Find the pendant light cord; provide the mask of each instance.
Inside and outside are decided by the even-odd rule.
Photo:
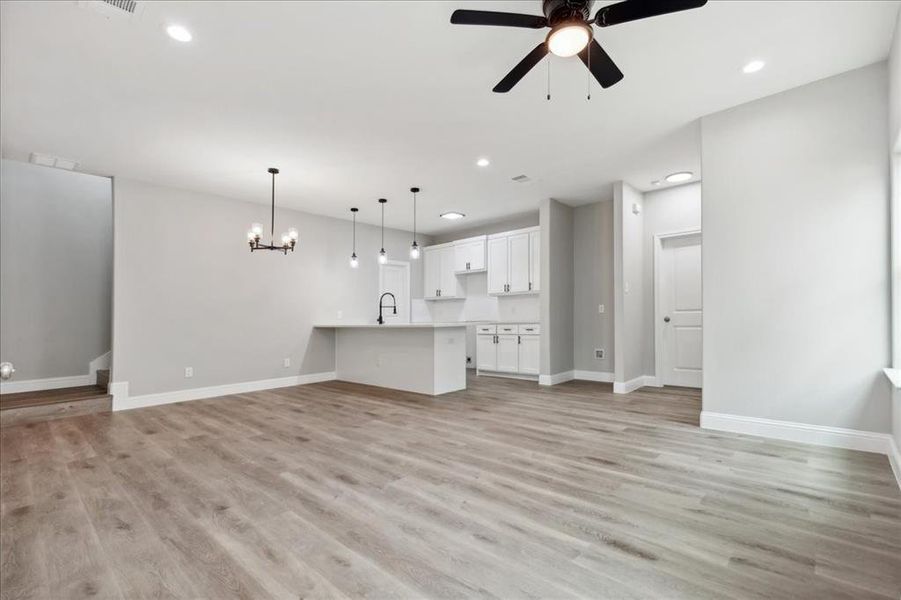
[[[353,217],[353,224],[352,247],[353,245],[352,253],[355,254],[355,233],[356,215],[356,211],[355,209],[352,213]]]
[[[381,204],[381,249],[384,250],[384,208],[385,204],[383,201]]]
[[[272,194],[271,217],[271,231],[270,244],[274,244],[274,217],[275,195],[275,179],[276,173],[272,172]]]
[[[416,216],[417,218],[416,211],[416,192],[413,192],[414,213],[413,234],[413,241],[415,245],[416,239]]]

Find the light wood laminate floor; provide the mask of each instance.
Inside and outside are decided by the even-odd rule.
[[[108,414],[80,416],[0,430],[2,524],[1,598],[502,598],[898,598],[901,593],[901,498],[885,456],[702,431],[697,427],[700,405],[698,392],[671,388],[614,395],[609,384],[575,382],[547,388],[520,381],[472,377],[469,390],[434,398],[338,382],[333,382]]]

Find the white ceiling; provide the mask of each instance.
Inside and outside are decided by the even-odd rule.
[[[574,205],[610,198],[611,183],[621,178],[646,191],[652,181],[676,170],[700,171],[698,117],[886,58],[898,2],[714,1],[702,9],[596,30],[599,40],[626,75],[623,81],[607,91],[593,85],[591,101],[586,101],[587,72],[577,59],[552,58],[552,101],[545,100],[547,71],[543,62],[507,95],[490,92],[499,79],[543,38],[544,31],[449,25],[451,11],[463,7],[541,14],[540,1],[519,2],[147,2],[139,20],[108,19],[76,2],[3,2],[0,11],[0,149],[4,157],[25,160],[32,151],[78,160],[83,171],[126,177],[264,203],[269,202],[268,166],[280,166],[278,204],[345,218],[351,205],[361,207],[361,221],[378,222],[377,197],[388,197],[386,224],[409,229],[412,213],[409,186],[420,185],[420,230],[435,233],[536,209],[541,198],[552,197]],[[169,39],[163,29],[174,22],[192,30],[195,40],[185,45]],[[743,75],[740,67],[754,57],[768,62],[764,71]],[[469,218],[451,224],[436,215],[449,209],[464,212]],[[490,168],[474,166],[480,155],[492,159]],[[510,181],[521,173],[534,179],[526,185]]]

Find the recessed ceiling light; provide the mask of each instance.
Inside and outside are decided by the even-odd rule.
[[[447,212],[441,214],[440,217],[445,219],[452,220],[458,220],[463,218],[466,216],[462,213],[456,212]]]
[[[483,157],[478,159],[476,164],[480,167],[486,167],[490,165],[490,163],[489,159]]]
[[[192,34],[188,29],[180,25],[169,25],[166,30],[168,35],[172,38],[180,42],[188,42],[192,40]]]
[[[686,171],[684,172],[679,172],[671,174],[665,177],[665,181],[672,183],[684,182],[692,178],[693,174],[694,173]]]
[[[761,70],[765,66],[765,62],[761,60],[752,60],[744,66],[742,70],[745,74],[749,74],[757,72]]]

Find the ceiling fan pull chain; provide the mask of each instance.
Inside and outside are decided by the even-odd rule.
[[[547,61],[548,68],[547,69],[547,99],[549,102],[551,98],[550,89],[551,67],[551,62],[550,56]]]
[[[587,86],[587,100],[591,101],[591,81],[592,77],[591,64],[591,50],[589,46],[586,46],[587,62],[588,71],[587,78],[588,85]]]

